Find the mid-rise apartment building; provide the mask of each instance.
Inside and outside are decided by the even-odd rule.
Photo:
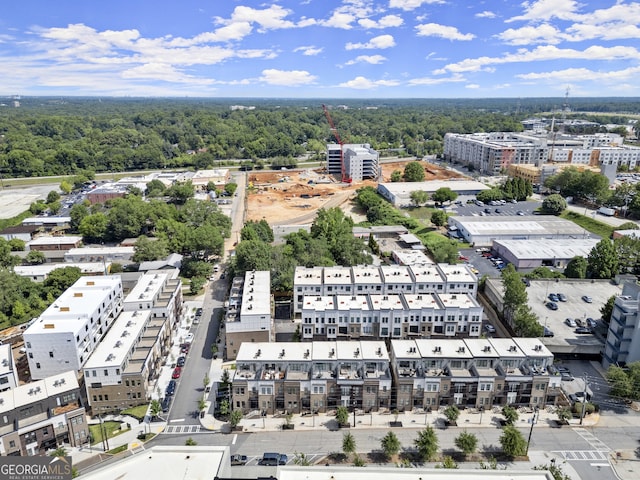
[[[337,144],[327,144],[327,169],[329,173],[336,174],[343,174],[343,167],[342,163],[344,162],[344,172],[349,179],[353,181],[361,181],[368,178],[374,179],[378,178],[380,170],[379,163],[379,153],[375,150],[371,148],[369,144],[343,144],[342,146]]]
[[[19,384],[18,374],[11,349],[11,344],[0,344],[0,392],[14,388]]]
[[[383,341],[329,342],[303,343],[286,342],[278,343],[243,343],[237,355],[236,368],[232,382],[232,398],[233,408],[241,409],[245,412],[258,411],[265,413],[286,412],[296,413],[311,412],[323,412],[344,406],[368,412],[390,407],[391,395],[391,374],[389,370],[389,357]]]
[[[75,447],[86,443],[89,438],[89,431],[86,419],[86,413],[81,401],[81,395],[75,371],[68,371],[4,391],[0,393],[0,456],[29,456],[42,454],[64,444]]]
[[[79,371],[105,335],[123,308],[123,292],[121,278],[116,275],[99,277],[82,277],[63,293],[24,331],[23,336],[32,379],[41,379],[64,373],[70,370]]]
[[[412,293],[400,293],[398,294],[387,294],[305,296],[303,300],[303,309],[301,313],[301,335],[304,340],[326,340],[409,338],[440,336],[460,336],[480,337],[483,308],[471,294],[429,293],[418,294]]]
[[[172,332],[179,320],[182,305],[181,282],[177,276],[178,270],[151,272],[142,276],[123,302],[124,308],[100,344],[91,355],[83,369],[89,404],[93,413],[118,411],[135,406],[148,403],[154,382],[159,376],[162,364],[169,352]]]
[[[614,304],[604,349],[602,365],[607,368],[611,365],[627,365],[633,362],[640,361],[640,286],[635,282],[626,282],[623,287],[622,295],[616,297]]]
[[[391,341],[390,360],[396,397],[395,406],[400,410],[424,409],[429,410],[448,405],[454,405],[486,409],[511,405],[534,407],[555,404],[560,393],[561,377],[548,373],[548,368],[553,362],[553,355],[538,339],[526,338],[502,339],[479,339],[424,339]]]
[[[438,293],[470,294],[475,297],[477,290],[477,278],[467,265],[427,264],[409,265],[358,266],[348,267],[297,267],[294,274],[294,314],[299,317],[303,308],[305,296],[357,295],[372,294],[388,294],[413,293],[417,294]]]
[[[233,280],[225,319],[226,359],[234,360],[243,342],[269,342],[275,339],[272,322],[273,314],[273,304],[270,289],[270,271],[246,271],[244,278],[238,277]]]

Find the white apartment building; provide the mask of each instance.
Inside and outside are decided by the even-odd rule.
[[[351,181],[361,181],[367,178],[377,179],[379,175],[379,153],[375,150],[371,148],[369,144],[343,144],[342,147],[337,144],[327,144],[327,168],[329,173],[338,174],[342,174],[343,162],[346,175]]]
[[[8,343],[0,345],[0,392],[15,388],[19,383],[18,374],[11,350],[11,344]]]
[[[79,371],[103,338],[122,309],[123,303],[122,281],[118,275],[98,277],[82,277],[54,301],[23,334],[32,379],[41,379],[59,374],[71,370]]]
[[[453,337],[457,335],[472,337],[480,337],[483,309],[471,294],[433,293],[400,293],[396,294],[372,294],[349,296],[339,295],[305,296],[303,301],[301,334],[304,340],[324,340],[406,338],[440,336]]]
[[[80,269],[82,275],[88,276],[93,275],[102,275],[108,272],[110,267],[110,262],[105,263],[101,262],[83,263],[76,263],[66,262],[64,263],[49,263],[37,265],[19,265],[14,267],[14,271],[17,275],[31,279],[32,281],[41,282],[47,278],[51,272],[57,269],[69,267],[75,267]]]
[[[140,278],[135,286],[126,297],[123,302],[123,311],[150,310],[152,318],[163,318],[168,320],[168,325],[169,329],[173,329],[180,318],[182,306],[182,293],[181,289],[182,285],[179,275],[179,269],[166,270],[149,271]]]
[[[226,358],[230,360],[235,359],[240,346],[244,342],[269,342],[275,340],[275,333],[272,328],[273,311],[270,287],[270,271],[249,271],[245,273],[244,282],[234,278],[232,289],[232,294],[237,300],[232,304],[230,300],[225,322],[226,336]]]
[[[134,247],[87,247],[85,248],[75,248],[71,249],[64,254],[64,258],[65,262],[105,262],[126,263],[130,263],[135,252]]]
[[[476,295],[478,281],[468,265],[428,264],[410,265],[357,266],[349,267],[297,267],[294,274],[294,314],[298,318],[303,308],[304,296],[359,295],[367,294],[434,293],[455,293]]]

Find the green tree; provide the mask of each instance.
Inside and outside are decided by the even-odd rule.
[[[526,455],[527,443],[520,431],[511,425],[503,427],[503,432],[499,439],[503,452],[510,457],[522,456]]]
[[[51,294],[55,298],[59,296],[79,279],[82,274],[80,268],[76,267],[63,267],[61,268],[57,268],[49,273],[46,279],[44,280],[43,285]]]
[[[232,428],[234,428],[238,426],[243,417],[243,415],[242,410],[236,409],[235,409],[231,412],[229,422]]]
[[[11,252],[21,251],[25,251],[26,245],[25,241],[18,238],[13,238],[7,242]]]
[[[304,453],[298,452],[294,452],[293,464],[295,465],[302,466],[311,466],[312,462],[310,458]]]
[[[230,195],[230,196],[234,195],[238,187],[239,186],[235,183],[229,183],[224,186],[224,191]]]
[[[144,235],[137,238],[134,248],[134,253],[132,260],[137,263],[148,261],[153,261],[166,258],[168,254],[168,248],[165,240],[160,238],[154,238],[152,239]]]
[[[349,412],[346,406],[338,406],[336,410],[335,417],[336,420],[339,425],[345,425],[349,423]]]
[[[554,480],[572,480],[572,477],[564,472],[561,464],[553,463],[549,464],[539,465],[533,467],[533,470],[546,470],[550,472]]]
[[[527,297],[526,286],[522,281],[520,276],[516,271],[512,264],[508,264],[506,268],[503,269],[501,275],[504,289],[503,308],[503,313],[508,320],[512,320],[514,314],[519,306],[527,304]]]
[[[604,279],[611,279],[618,273],[619,263],[617,255],[613,244],[610,240],[605,238],[600,241],[591,251],[587,259],[587,278]]]
[[[428,201],[429,197],[428,193],[424,191],[416,190],[410,192],[410,198],[413,204],[417,207],[424,204]]]
[[[602,321],[607,325],[609,325],[611,318],[616,297],[617,296],[613,295],[605,303],[600,309],[599,311],[601,314]]]
[[[401,444],[395,433],[390,431],[381,439],[381,447],[384,452],[386,456],[390,457],[396,455],[399,451],[401,447]]]
[[[61,191],[65,194],[70,194],[73,189],[73,185],[69,182],[65,180],[63,180],[60,185],[59,187]]]
[[[450,202],[456,199],[458,195],[448,187],[441,187],[434,192],[432,196],[432,200],[437,204],[442,204],[446,202]]]
[[[189,437],[185,442],[185,446],[197,446],[197,442],[191,437]]]
[[[406,182],[420,182],[424,181],[425,177],[425,173],[423,165],[419,161],[409,162],[405,167],[403,177]]]
[[[227,399],[222,399],[224,400],[221,400],[219,405],[220,415],[221,415],[226,418],[230,413],[231,410],[229,402]]]
[[[505,418],[506,423],[509,425],[514,425],[517,420],[518,420],[519,416],[518,412],[514,407],[510,405],[506,405],[502,410],[502,413]]]
[[[157,179],[154,179],[146,184],[146,195],[149,197],[158,197],[163,196],[167,188],[165,184],[161,181]]]
[[[108,234],[108,220],[104,213],[96,213],[85,216],[80,223],[78,227],[78,232],[82,235],[86,242],[93,243],[100,243],[106,241]]]
[[[639,225],[633,222],[626,222],[616,227],[616,230],[635,230],[640,229]]]
[[[53,202],[48,204],[49,211],[54,215],[58,215],[62,207],[62,205],[60,201],[55,201]]]
[[[451,456],[447,455],[442,459],[442,464],[436,466],[436,468],[451,469],[458,469],[459,467],[457,463]]]
[[[433,225],[438,226],[438,227],[443,226],[447,223],[447,219],[448,217],[445,211],[441,210],[436,210],[432,212],[430,220]]]
[[[403,175],[401,171],[397,170],[396,170],[392,172],[390,178],[392,183],[393,182],[401,182],[403,179]]]
[[[573,278],[582,279],[586,278],[587,270],[587,261],[584,257],[580,256],[574,256],[568,263],[564,271],[564,275],[568,278]]]
[[[260,240],[267,243],[273,242],[274,238],[273,230],[265,219],[258,221],[248,221],[241,230],[240,235],[242,240]]]
[[[49,454],[52,457],[62,457],[67,456],[68,453],[64,447],[65,446],[61,446],[59,447],[58,447]]]
[[[544,329],[542,325],[540,325],[538,317],[529,305],[524,304],[517,307],[512,319],[515,332],[517,336],[533,338],[542,336]]]
[[[559,422],[563,424],[567,423],[572,417],[572,414],[570,409],[566,407],[561,407],[557,409],[556,414]]]
[[[428,426],[418,433],[418,437],[414,440],[414,444],[417,449],[420,456],[424,461],[432,461],[438,450],[438,439],[434,429],[430,426]]]
[[[460,411],[457,405],[453,404],[451,405],[450,405],[444,410],[444,414],[447,419],[450,423],[455,424],[460,415]]]
[[[177,183],[168,188],[165,193],[171,198],[173,203],[180,204],[185,204],[188,200],[193,198],[195,194],[195,189],[191,181],[186,181],[188,182]]]
[[[271,259],[272,249],[270,245],[260,240],[250,240],[248,241],[241,241],[236,247],[236,266],[238,271],[242,272],[256,270],[270,270],[271,266]]]
[[[543,200],[542,205],[542,212],[546,214],[553,215],[559,215],[566,209],[567,205],[565,199],[561,195],[557,194],[553,194],[548,196]]]
[[[454,441],[455,445],[465,454],[465,456],[473,453],[476,451],[478,442],[477,436],[475,434],[469,433],[466,430],[457,436]]]
[[[150,414],[152,418],[157,418],[160,413],[162,410],[161,404],[160,403],[157,399],[153,399],[150,403]]]
[[[40,265],[45,263],[46,259],[45,255],[42,251],[34,250],[30,250],[27,254],[25,258],[26,262],[30,264],[31,265]]]
[[[632,383],[631,379],[624,369],[615,365],[611,365],[608,369],[606,375],[607,380],[611,386],[610,395],[621,398],[630,398],[633,396],[634,386]]]
[[[60,195],[57,191],[53,190],[49,192],[47,196],[46,203],[49,204],[56,202],[60,200]]]
[[[356,449],[356,443],[355,438],[350,432],[346,432],[348,433],[343,434],[342,449],[345,454],[349,455],[355,453]]]

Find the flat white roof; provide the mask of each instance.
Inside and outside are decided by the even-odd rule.
[[[574,235],[578,238],[589,238],[590,234],[588,231],[570,221],[552,216],[541,215],[531,218],[519,216],[477,217],[470,216],[460,217],[450,217],[449,222],[463,226],[466,231],[472,235],[504,235],[508,234],[535,235],[542,236],[547,235],[551,237],[558,234],[569,235]]]
[[[22,225],[43,224],[50,224],[71,223],[71,217],[67,216],[51,216],[49,217],[31,217],[27,218],[22,221]]]
[[[229,455],[229,446],[156,446],[145,449],[143,454],[132,455],[98,469],[81,475],[87,480],[97,480],[160,479],[209,480],[226,475],[221,462]]]
[[[336,297],[336,305],[338,310],[345,310],[347,311],[356,310],[369,311],[369,306],[367,296],[365,295],[350,296],[346,295],[340,295]]]
[[[527,357],[541,357],[546,358],[553,357],[553,355],[549,349],[537,338],[520,337],[516,338],[514,336],[513,340],[523,352]]]
[[[405,284],[410,283],[414,283],[410,273],[409,267],[404,265],[382,265],[380,268],[383,279],[386,284],[396,284],[401,283]]]
[[[298,266],[295,268],[294,279],[294,283],[301,286],[304,285],[322,285],[323,267],[312,267],[310,268]]]
[[[249,315],[253,316],[258,315],[271,315],[270,276],[270,271],[246,271],[245,277],[240,315],[242,316]]]
[[[111,255],[115,254],[132,255],[136,252],[133,246],[130,247],[95,247],[73,248],[68,251],[64,256],[74,256],[79,255],[90,256]]]
[[[351,268],[349,267],[335,266],[337,267],[324,267],[323,276],[324,274],[324,284],[333,284],[352,285]]]
[[[525,353],[523,352],[512,338],[492,338],[490,341],[492,345],[496,350],[501,358],[525,358]]]
[[[86,277],[81,277],[55,300],[24,333],[26,335],[53,332],[57,333],[64,332],[75,333],[84,326],[85,321],[96,309],[98,305],[106,300],[112,292],[121,289],[121,278],[115,274],[110,276]]]
[[[396,310],[403,309],[404,305],[400,295],[370,295],[370,299],[372,307],[372,310]]]
[[[546,259],[554,258],[559,259],[569,259],[578,256],[587,257],[591,251],[600,240],[593,239],[572,238],[570,239],[546,239],[542,242],[538,240],[494,240],[494,245],[501,245],[517,258],[521,260]]]
[[[394,250],[392,253],[400,264],[412,266],[417,265],[434,264],[433,260],[426,255],[423,251],[415,250]]]
[[[122,311],[104,337],[88,359],[83,368],[86,370],[109,367],[120,367],[137,342],[139,335],[144,329],[150,315],[150,310],[137,310],[135,311]]]
[[[321,296],[305,295],[303,298],[303,310],[312,309],[319,312],[321,311],[334,310],[335,308],[335,297],[331,295],[332,296]]]
[[[6,375],[12,371],[10,367],[14,365],[13,362],[11,348],[11,344],[7,343],[7,344],[0,345],[0,376]]]
[[[354,285],[363,284],[381,284],[382,282],[380,271],[378,266],[370,265],[366,265],[362,266],[352,266],[353,282]]]
[[[437,299],[437,295],[430,293],[424,293],[422,294],[404,294],[404,297],[407,304],[408,308],[413,309],[440,308],[440,304]]]
[[[125,299],[123,303],[135,303],[153,301],[157,296],[158,292],[160,292],[168,279],[168,274],[154,272],[144,274],[138,281],[134,288],[130,292]]]
[[[442,274],[440,269],[434,264],[428,265],[412,265],[409,267],[416,280],[416,283],[444,283],[445,279]]]
[[[83,237],[79,236],[55,236],[43,235],[32,240],[26,243],[30,246],[35,245],[54,245],[74,243],[78,243],[82,241]]]
[[[384,341],[315,341],[311,342],[243,342],[240,346],[236,359],[237,362],[250,363],[256,361],[303,361],[352,360],[369,360],[388,361],[389,358]],[[309,355],[305,354],[309,350]]]
[[[458,180],[452,179],[450,180],[437,180],[422,182],[398,182],[380,183],[385,189],[394,195],[410,195],[410,193],[417,190],[432,193],[441,188],[450,188],[453,192],[466,191],[478,191],[489,190],[489,187],[480,182],[469,180]]]
[[[0,392],[0,413],[8,412],[16,408],[43,400],[51,396],[58,395],[67,391],[78,389],[78,382],[74,370],[63,373],[25,384],[12,389]]]
[[[66,262],[64,263],[55,263],[36,265],[32,265],[18,266],[14,267],[14,272],[19,275],[28,277],[33,276],[44,276],[57,269],[69,267],[76,267],[80,269],[82,274],[96,274],[105,272],[105,263],[101,262],[88,262],[84,263],[80,262]],[[107,268],[111,263],[107,262]]]
[[[442,272],[445,276],[447,282],[450,283],[476,282],[476,276],[473,274],[468,265],[462,264],[450,265],[452,264],[438,264],[438,266]]]

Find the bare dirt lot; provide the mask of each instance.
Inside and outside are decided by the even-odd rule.
[[[358,189],[368,185],[376,188],[377,182],[372,180],[350,184],[341,183],[339,178],[324,173],[319,169],[300,170],[276,172],[251,172],[248,177],[251,188],[248,195],[247,219],[256,221],[264,219],[271,225],[299,225],[311,223],[320,208],[342,207],[348,211],[350,207],[349,203]],[[424,162],[426,181],[461,177],[458,173],[444,169],[436,165]],[[389,182],[392,172],[396,170],[402,171],[410,160],[382,164],[382,182]]]

